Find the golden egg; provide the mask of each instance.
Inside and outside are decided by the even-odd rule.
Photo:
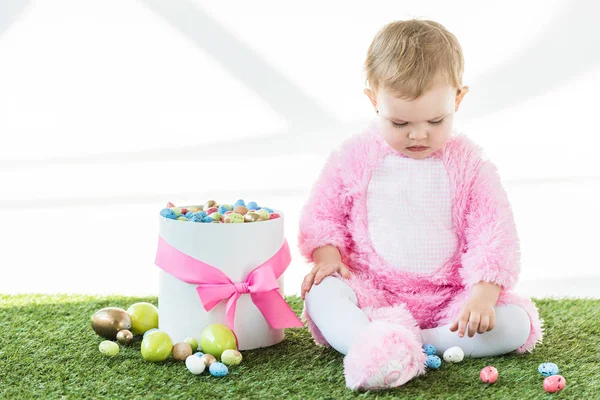
[[[204,205],[203,210],[206,210],[212,207],[216,207],[217,206],[217,202],[214,200],[208,200]]]
[[[208,367],[213,363],[217,361],[215,357],[213,355],[206,353],[199,358],[205,363],[206,367]]]
[[[244,215],[244,221],[247,222],[255,222],[259,221],[260,217],[259,215],[253,212],[248,212],[248,213]]]
[[[97,334],[109,340],[115,340],[119,331],[131,329],[131,319],[128,313],[123,309],[115,307],[107,307],[98,311],[91,317],[92,327]]]
[[[124,329],[124,330],[119,331],[116,336],[117,341],[122,344],[127,344],[131,342],[133,338],[133,334],[128,330]]]

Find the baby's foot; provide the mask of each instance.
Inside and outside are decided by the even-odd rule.
[[[402,385],[417,375],[424,373],[426,356],[423,352],[420,342],[411,331],[400,325],[382,321],[373,321],[354,342],[344,360],[345,377],[347,387],[354,390],[359,389],[371,390],[376,389],[386,389]]]

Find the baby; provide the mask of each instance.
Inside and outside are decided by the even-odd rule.
[[[352,389],[381,389],[399,386],[425,371],[424,344],[433,344],[440,356],[448,347],[459,346],[469,357],[483,357],[530,351],[542,340],[542,324],[536,307],[530,300],[511,293],[519,275],[520,252],[513,214],[495,167],[483,157],[479,148],[465,136],[453,134],[454,116],[469,88],[461,83],[464,64],[461,47],[455,36],[437,22],[410,20],[390,23],[377,34],[369,48],[365,65],[368,87],[365,91],[377,115],[376,121],[364,132],[353,137],[329,157],[305,207],[300,223],[299,244],[301,252],[314,266],[301,285],[305,305],[303,315],[317,344],[331,346],[344,355],[344,373],[347,386]]]

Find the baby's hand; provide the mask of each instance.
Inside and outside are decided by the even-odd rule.
[[[351,274],[349,268],[345,264],[340,261],[329,262],[325,261],[314,264],[315,265],[309,274],[305,277],[301,287],[301,295],[303,300],[305,298],[305,294],[309,291],[313,284],[317,285],[326,277],[338,272],[343,278],[349,279]]]
[[[500,286],[491,283],[481,282],[474,286],[469,297],[462,307],[459,313],[458,318],[450,327],[450,331],[454,332],[458,330],[459,337],[463,337],[468,323],[468,336],[472,338],[476,333],[482,334],[493,329],[495,325],[495,307],[500,291]]]

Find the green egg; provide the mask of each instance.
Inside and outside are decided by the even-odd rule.
[[[255,213],[262,217],[263,220],[269,220],[270,216],[268,211],[264,209],[261,209],[255,212]]]
[[[194,354],[197,350],[199,345],[197,340],[195,338],[191,337],[188,337],[184,339],[184,342],[190,344],[190,346],[192,347],[192,351]]]
[[[99,346],[99,351],[104,355],[112,357],[116,356],[119,352],[119,347],[117,343],[110,341],[106,340],[106,341],[101,342]]]
[[[144,359],[148,361],[155,362],[163,361],[168,358],[171,353],[173,346],[172,340],[167,333],[160,331],[153,331],[146,336],[142,341],[141,346],[141,352]]]
[[[176,219],[182,221],[189,221],[187,220],[189,219],[184,216],[180,216]]]
[[[234,334],[227,326],[220,324],[212,324],[205,328],[200,337],[200,345],[203,352],[213,355],[215,358],[219,359],[224,351],[228,349],[237,350],[237,342]]]
[[[211,218],[215,221],[221,221],[222,219],[222,215],[220,213],[216,212],[212,213],[208,216]]]
[[[230,223],[244,223],[244,216],[240,214],[236,213],[230,213],[232,214],[228,214],[226,217]]]
[[[172,207],[171,209],[174,213],[175,211],[176,216],[178,217],[180,216],[182,211],[181,208],[177,207]]]

